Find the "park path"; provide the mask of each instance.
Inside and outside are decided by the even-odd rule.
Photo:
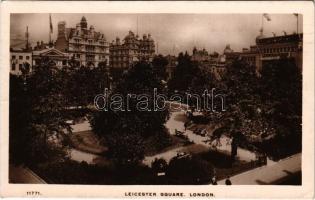
[[[149,166],[151,166],[152,162],[156,159],[162,158],[167,162],[169,162],[172,158],[176,156],[178,152],[180,152],[184,151],[185,148],[183,147],[177,147],[179,148],[172,149],[168,151],[151,156],[147,156],[143,159],[143,163]]]
[[[195,134],[190,130],[185,131],[184,124],[185,120],[186,122],[186,117],[185,113],[187,109],[187,105],[178,103],[172,102],[172,105],[176,105],[182,109],[178,109],[175,111],[170,113],[170,119],[167,121],[166,126],[169,130],[170,134],[175,134],[175,129],[176,129],[185,133],[190,141],[192,141],[196,144],[204,145],[205,146],[209,148],[213,148],[213,146],[207,142],[204,141],[208,139],[208,137],[205,137]],[[256,155],[255,153],[245,149],[244,149],[240,147],[239,146],[237,151],[238,155],[237,156],[239,160],[247,161],[248,162],[256,160]],[[231,153],[231,148],[230,139],[223,135],[220,139],[221,146],[217,146],[216,149],[222,152],[229,154]],[[267,166],[269,166],[275,164],[276,162],[271,160],[267,157]],[[211,134],[213,130],[212,130],[207,134]]]
[[[184,121],[186,120],[182,120],[185,116],[185,110],[180,110],[182,111],[178,111],[170,113],[170,118],[165,125],[169,130],[170,134],[174,135],[175,133],[175,128],[176,130],[186,132],[183,134],[187,135],[188,139],[196,144],[202,145],[208,148],[213,148],[212,145],[207,142],[204,141],[208,139],[208,137],[203,137],[199,135],[194,134],[191,130],[184,130]],[[251,161],[256,159],[256,157],[255,153],[249,151],[241,148],[238,148],[238,159],[246,161]],[[186,148],[176,148],[164,153],[155,155],[155,156],[146,157],[146,159],[151,160],[155,158],[160,158],[164,156],[165,156],[164,159],[169,160],[169,157],[173,155],[174,156],[179,152],[180,152]],[[224,136],[223,135],[220,139],[221,146],[217,146],[217,150],[227,153],[231,153],[231,145],[228,138]]]
[[[170,134],[175,135],[175,129],[185,132],[185,135],[187,135],[188,139],[198,145],[201,145],[209,149],[213,148],[212,145],[204,141],[209,137],[203,137],[199,135],[194,134],[191,130],[184,131],[184,125],[186,118],[185,111],[187,110],[187,106],[183,104],[179,104],[180,108],[170,112],[170,117],[168,121],[167,121],[165,125],[169,130]],[[177,153],[186,151],[186,147],[179,147],[177,148],[168,150],[168,151],[151,156],[146,156],[143,161],[143,163],[150,166],[154,159],[162,158],[169,162],[169,160],[177,155]],[[96,159],[100,157],[97,155],[80,151],[76,149],[72,149],[70,153],[71,158],[80,162],[85,160],[87,163],[94,164]],[[239,147],[237,156],[239,160],[250,162],[257,159],[255,153]],[[231,145],[228,138],[223,135],[220,139],[221,146],[216,146],[217,150],[225,153],[230,155],[231,149]],[[88,121],[84,121],[83,123],[72,125],[73,132],[79,132],[84,131],[91,130],[91,127]],[[272,165],[277,162],[267,159],[267,166]],[[176,103],[172,102],[172,105],[176,105]]]
[[[81,123],[79,123],[72,125],[71,124],[72,132],[76,133],[74,132],[79,132],[88,131],[92,129],[88,120],[86,120]]]

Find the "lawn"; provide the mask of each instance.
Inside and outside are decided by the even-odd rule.
[[[100,139],[91,131],[82,131],[80,132],[76,132],[71,134],[70,137],[70,141],[73,147],[76,149],[89,153],[98,154],[103,154],[106,150],[107,152],[107,148],[101,144]]]
[[[145,156],[151,156],[169,151],[169,150],[176,149],[176,148],[192,144],[187,140],[187,139],[172,135],[170,135],[170,140],[169,144],[168,144],[163,147],[158,148],[156,144],[153,143],[158,143],[156,142],[158,141],[154,140],[147,142],[145,146],[146,146]]]
[[[107,147],[104,146],[100,141],[96,135],[91,131],[83,131],[81,132],[76,132],[71,134],[69,138],[70,138],[70,142],[73,147],[74,148],[81,151],[94,154],[103,155],[107,151]],[[170,135],[169,142],[162,144],[155,138],[148,139],[145,144],[145,156],[150,156],[168,151],[179,147],[184,146],[191,144],[186,139],[172,135]]]

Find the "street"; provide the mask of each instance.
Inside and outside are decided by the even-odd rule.
[[[255,185],[259,184],[260,185],[277,184],[288,177],[293,176],[298,173],[301,172],[301,158],[302,154],[300,153],[292,156],[279,161],[274,164],[275,165],[264,166],[236,175],[230,178],[231,181],[233,185]],[[225,183],[225,179],[218,182],[219,185],[224,185]]]

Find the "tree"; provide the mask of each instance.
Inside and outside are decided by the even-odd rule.
[[[255,67],[248,65],[241,61],[236,61],[227,67],[227,72],[223,79],[226,95],[227,93],[227,112],[221,113],[212,113],[212,121],[223,121],[222,125],[228,129],[227,133],[232,137],[233,149],[233,153],[237,152],[237,146],[241,146],[263,152],[267,152],[267,154],[275,159],[279,159],[291,154],[301,151],[301,134],[302,88],[302,76],[293,59],[281,59],[277,61],[271,61],[263,64],[260,78],[255,75]]]
[[[62,68],[62,73],[64,80],[64,85],[63,90],[67,100],[67,106],[77,106],[86,107],[93,104],[94,98],[96,95],[104,93],[105,88],[110,86],[110,79],[105,62],[100,62],[98,67],[88,67],[81,65],[80,67],[80,63],[73,58],[69,62],[69,67]]]
[[[9,106],[9,159],[10,163],[20,164],[26,162],[29,156],[24,154],[28,154],[28,149],[27,144],[33,140],[29,136],[30,134],[28,130],[28,127],[30,123],[30,119],[28,114],[30,113],[30,108],[28,100],[27,93],[25,89],[24,81],[21,76],[18,76],[10,74],[10,90],[9,94],[10,96],[9,101],[10,99]]]
[[[247,146],[248,142],[246,138],[251,136],[253,134],[257,133],[256,128],[256,124],[264,120],[259,117],[259,113],[256,112],[256,109],[261,106],[261,103],[259,91],[259,81],[255,71],[255,67],[247,64],[241,60],[237,60],[226,67],[226,73],[223,77],[220,92],[226,95],[226,112],[214,112],[208,113],[208,116],[214,124],[218,124],[218,131],[214,131],[215,134],[210,138],[209,142],[211,143],[215,140],[219,140],[222,135],[225,134],[232,138],[231,155],[231,160],[233,161],[237,153],[238,146]],[[245,134],[247,137],[241,137]]]
[[[111,99],[115,94],[119,94],[123,99],[124,110],[118,110],[98,111],[92,114],[91,123],[93,129],[96,134],[105,139],[105,141],[109,148],[113,159],[123,164],[127,163],[131,161],[134,163],[139,162],[143,157],[144,153],[143,149],[146,141],[151,137],[158,135],[164,135],[165,130],[164,126],[169,114],[168,110],[153,111],[154,104],[156,103],[160,105],[164,104],[163,100],[154,101],[154,89],[156,89],[158,93],[164,93],[164,88],[157,76],[153,71],[152,66],[145,62],[140,62],[131,67],[128,72],[124,74],[122,78],[113,91],[109,94],[106,102],[111,104]],[[139,99],[135,98],[126,99],[129,94],[146,96],[147,102],[147,108],[151,110],[142,111],[138,109]],[[127,102],[129,111],[126,109]]]
[[[28,164],[35,164],[40,162],[44,162],[58,156],[61,151],[59,151],[63,136],[65,130],[71,131],[69,126],[66,122],[66,118],[63,112],[64,110],[64,97],[62,93],[63,81],[60,75],[60,71],[49,59],[43,58],[39,66],[35,66],[34,72],[30,75],[24,78],[11,76],[10,99],[10,157],[14,163],[14,157],[21,158],[18,162]]]
[[[293,58],[292,59],[283,58],[279,60],[267,63],[263,66],[261,74],[262,100],[264,105],[263,115],[268,119],[269,125],[275,132],[275,136],[268,141],[264,141],[263,149],[276,158],[281,158],[296,152],[300,152],[302,148],[302,75]],[[272,151],[266,147],[268,146],[273,146]]]
[[[172,184],[204,184],[209,183],[214,174],[214,167],[208,162],[197,157],[192,156],[194,157],[176,158],[171,159],[167,171],[167,177],[171,179],[170,180]]]
[[[175,69],[174,75],[170,81],[169,79],[168,86],[168,87],[171,93],[175,91],[176,90],[180,92],[181,93],[185,93],[189,88],[195,75],[199,72],[196,63],[192,62],[190,57],[187,52],[185,54],[181,53],[178,56],[178,63]]]
[[[152,166],[151,167],[154,173],[156,173],[165,172],[167,169],[168,165],[166,161],[162,158],[157,159],[156,157],[155,159],[152,163]]]
[[[153,68],[153,72],[157,75],[160,80],[166,80],[167,75],[166,71],[166,67],[168,63],[167,59],[161,55],[158,55],[153,58],[152,64]]]
[[[26,62],[25,61],[20,69],[22,73],[23,77],[24,76],[30,73],[31,70],[30,65],[30,64]]]
[[[213,75],[213,74],[199,68],[198,68],[195,76],[193,77],[189,93],[199,95],[200,97],[204,97],[202,96],[205,95],[205,91],[208,91],[210,95],[212,88],[219,89],[217,88],[216,87],[215,79]],[[204,104],[205,103],[201,98],[201,101],[199,103],[200,108],[206,108]],[[196,100],[192,98],[192,100],[190,101],[192,105],[197,106],[197,104]],[[210,111],[205,109],[204,109],[203,111]],[[212,112],[211,109],[210,112]]]

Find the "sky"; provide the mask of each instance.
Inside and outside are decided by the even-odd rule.
[[[52,40],[56,40],[57,36],[57,25],[59,21],[66,21],[66,27],[75,27],[80,21],[83,15],[87,20],[88,26],[93,25],[96,31],[99,31],[105,34],[106,39],[110,42],[117,37],[123,38],[127,35],[129,30],[139,34],[139,36],[150,33],[156,44],[158,52],[164,55],[170,54],[175,55],[181,52],[188,51],[190,54],[195,45],[199,50],[205,48],[209,53],[216,51],[221,54],[228,43],[234,51],[241,51],[241,50],[255,44],[255,39],[258,35],[263,21],[264,33],[265,36],[272,36],[273,32],[277,35],[283,35],[285,30],[288,35],[297,31],[297,18],[292,14],[269,14],[271,21],[267,21],[266,18],[262,18],[262,14],[93,14],[86,13],[82,14],[71,14],[51,13],[53,28]],[[21,47],[25,38],[25,33],[26,27],[28,25],[30,41],[33,46],[39,41],[47,42],[49,37],[49,14],[44,13],[36,14],[29,13],[25,14],[11,14],[10,29],[11,47]],[[302,33],[302,16],[299,15],[298,20],[299,32]]]

